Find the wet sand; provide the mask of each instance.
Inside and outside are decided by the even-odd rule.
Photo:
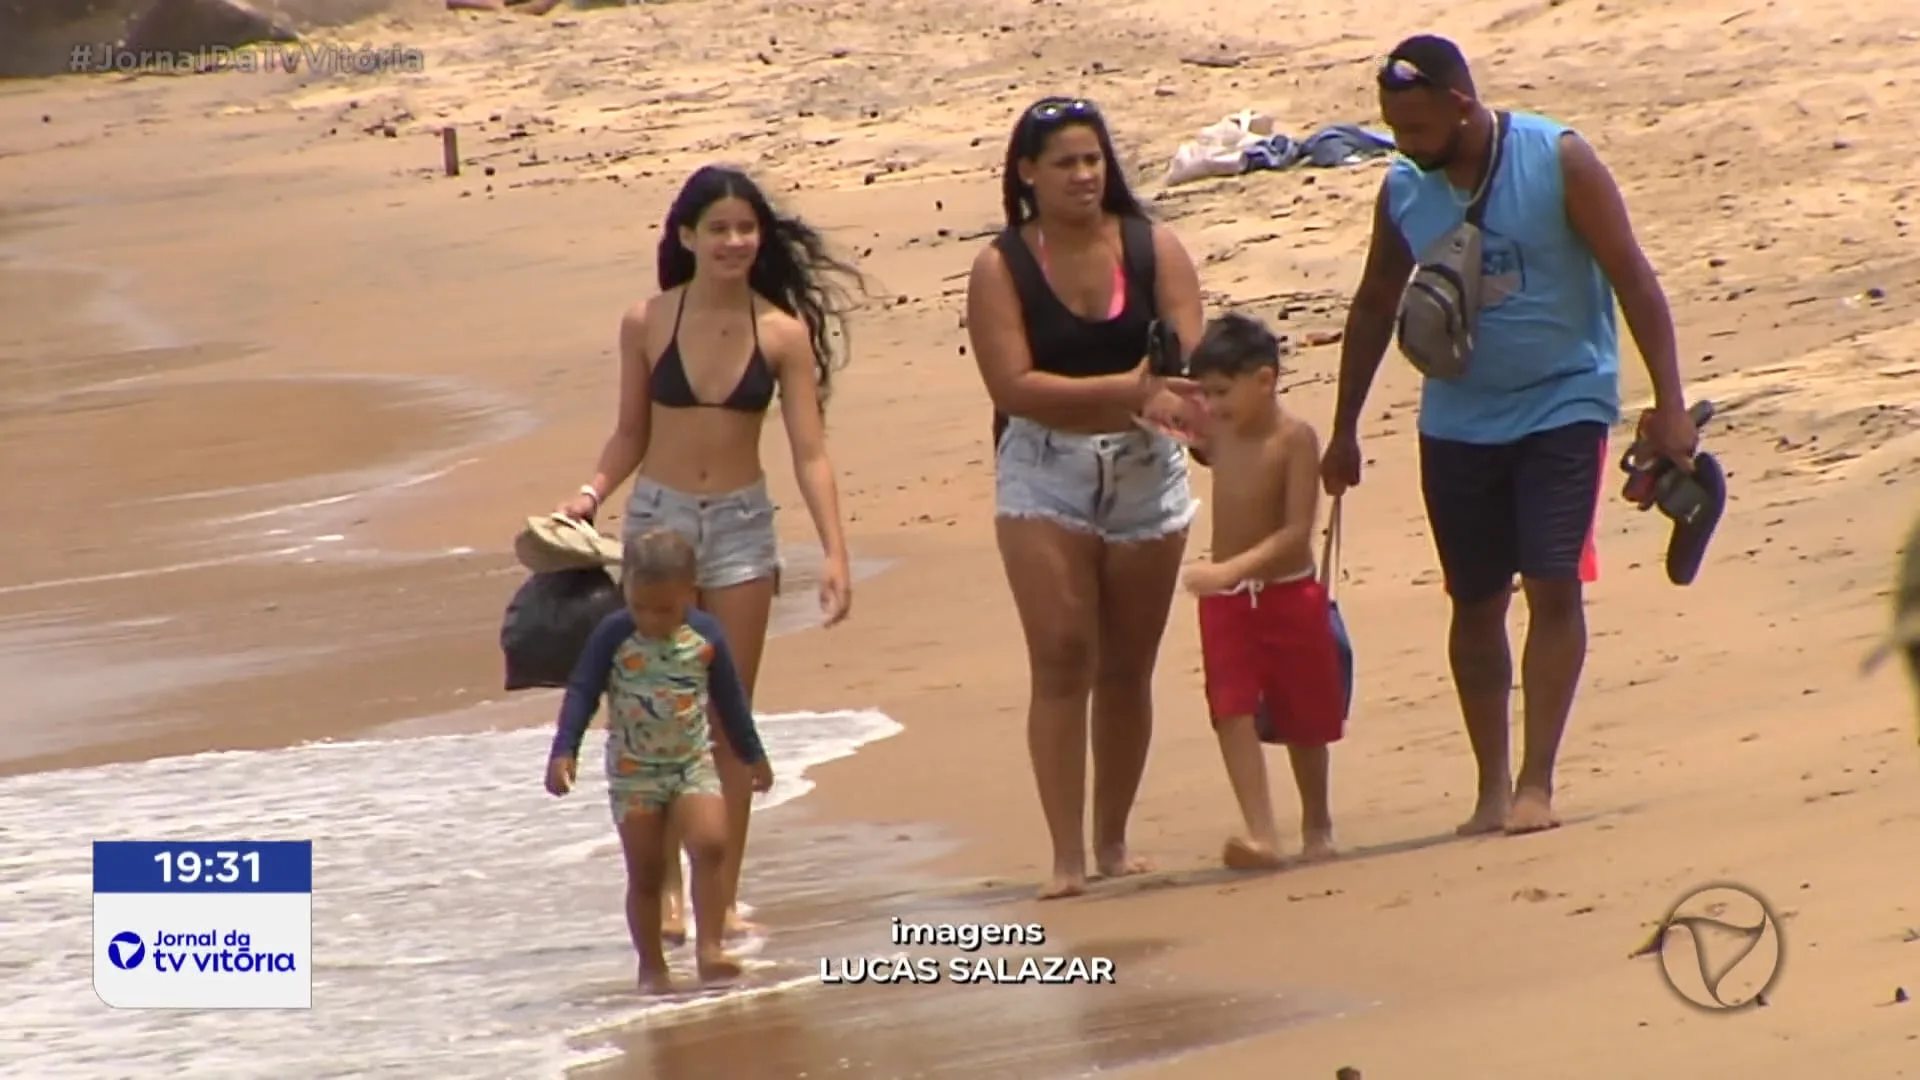
[[[798,979],[799,987],[686,1009],[616,1035],[608,1045],[623,1056],[575,1071],[584,1080],[642,1075],[672,1080],[720,1075],[773,1078],[823,1074],[870,1080],[1002,1075],[1023,1080],[1047,1080],[1161,1061],[1367,1007],[1300,987],[1278,989],[1265,979],[1196,977],[1163,964],[1178,942],[1137,927],[1125,938],[1083,942],[1052,939],[1033,948],[967,950],[892,943],[890,920],[933,925],[999,925],[1015,920],[1016,911],[994,892],[956,887],[925,874],[925,856],[952,845],[936,831],[922,827],[820,824],[801,805],[777,812],[762,838],[769,856],[756,862],[754,881],[772,931],[748,986]],[[956,982],[951,964],[998,958],[1014,966],[1029,956],[1110,960],[1115,979],[1104,984],[1007,986]],[[940,974],[937,982],[846,985],[848,964],[893,957],[932,961]]]
[[[864,583],[847,626],[780,638],[762,676],[763,709],[880,706],[907,730],[817,772],[806,823],[857,822],[914,836],[916,885],[889,891],[851,851],[848,889],[795,900],[774,871],[792,838],[764,831],[768,920],[833,909],[879,925],[938,894],[974,918],[1043,922],[1051,942],[1121,957],[1142,986],[811,988],[620,1034],[603,1076],[689,1077],[714,1060],[745,1080],[819,1076],[1064,1075],[1140,1061],[1150,1077],[1431,1076],[1900,1076],[1916,1058],[1912,991],[1916,820],[1910,706],[1893,675],[1859,680],[1920,472],[1919,270],[1909,158],[1892,133],[1918,120],[1900,8],[1888,3],[1579,5],[1472,0],[1446,12],[1489,97],[1581,125],[1614,168],[1673,301],[1692,390],[1722,407],[1708,440],[1732,470],[1735,500],[1703,580],[1683,593],[1660,580],[1660,523],[1606,499],[1586,685],[1562,759],[1563,830],[1522,840],[1453,840],[1472,778],[1443,663],[1445,611],[1415,489],[1412,374],[1389,359],[1367,416],[1368,483],[1349,501],[1342,604],[1360,651],[1360,705],[1336,760],[1335,814],[1351,860],[1252,880],[1210,869],[1232,811],[1201,710],[1192,611],[1178,603],[1161,663],[1159,731],[1132,839],[1162,870],[1059,905],[1023,901],[1046,856],[1024,755],[1022,650],[991,542],[985,402],[957,324],[966,261],[995,225],[1001,140],[1021,103],[1055,89],[1106,103],[1131,172],[1199,259],[1212,307],[1244,306],[1305,341],[1338,327],[1357,268],[1378,167],[1250,175],[1158,191],[1172,149],[1219,115],[1254,105],[1294,132],[1371,117],[1370,59],[1414,26],[1373,0],[1305,11],[1272,4],[1123,4],[1089,18],[1057,5],[918,2],[789,10],[687,3],[532,19],[425,15],[337,32],[357,42],[426,48],[425,75],[271,81],[255,76],[59,80],[7,88],[0,113],[15,153],[0,157],[0,465],[16,481],[0,548],[0,675],[24,689],[0,730],[0,773],[353,735],[546,723],[550,702],[498,700],[497,616],[518,577],[505,550],[516,523],[571,491],[611,422],[617,313],[649,288],[658,220],[683,174],[713,157],[745,163],[861,260],[878,285],[830,417],[855,552],[889,568]],[[1770,1008],[1732,1017],[1689,1012],[1632,953],[1679,892],[1720,877],[1758,886],[1787,917],[1789,967]],[[1329,415],[1336,348],[1298,354],[1289,400],[1316,423]],[[811,543],[776,426],[766,456],[787,542]],[[792,924],[776,941],[782,962],[806,966],[854,932]],[[460,179],[438,178],[440,125],[458,124],[467,163]],[[1624,383],[1636,404],[1646,381],[1629,349]]]

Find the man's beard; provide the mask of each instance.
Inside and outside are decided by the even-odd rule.
[[[1438,172],[1450,165],[1458,158],[1466,130],[1465,126],[1456,126],[1447,143],[1438,153],[1416,157],[1409,156],[1410,160],[1422,171],[1428,173]]]

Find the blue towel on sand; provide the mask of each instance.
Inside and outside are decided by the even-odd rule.
[[[1287,169],[1303,163],[1320,168],[1338,167],[1385,155],[1393,151],[1394,143],[1390,135],[1347,124],[1328,126],[1301,140],[1282,134],[1275,134],[1242,150],[1243,171],[1262,171]]]

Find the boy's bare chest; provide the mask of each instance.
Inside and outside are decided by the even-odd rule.
[[[1222,544],[1244,548],[1284,526],[1287,497],[1287,461],[1285,452],[1273,440],[1261,443],[1220,445],[1212,450],[1212,515],[1216,553]]]
[[[1255,493],[1264,495],[1280,493],[1285,484],[1288,461],[1284,445],[1278,437],[1258,440],[1217,440],[1208,448],[1212,462],[1213,487],[1216,494]]]

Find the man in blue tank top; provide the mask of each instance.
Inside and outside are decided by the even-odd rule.
[[[1689,466],[1697,437],[1687,414],[1670,311],[1661,287],[1633,233],[1620,191],[1590,145],[1569,128],[1541,116],[1510,113],[1498,157],[1490,152],[1501,128],[1497,115],[1479,100],[1465,60],[1453,42],[1423,34],[1394,48],[1376,75],[1383,114],[1400,152],[1380,190],[1365,269],[1345,325],[1336,414],[1321,470],[1328,494],[1337,495],[1360,481],[1359,422],[1370,385],[1395,331],[1397,309],[1417,258],[1461,225],[1476,193],[1486,184],[1478,313],[1471,359],[1463,375],[1424,381],[1418,424],[1422,491],[1451,606],[1450,665],[1479,773],[1478,803],[1460,832],[1534,832],[1557,825],[1551,802],[1554,763],[1586,653],[1581,563],[1590,543],[1610,427],[1620,410],[1615,293],[1651,378],[1656,404],[1641,417],[1640,435],[1657,452]],[[1516,574],[1527,599],[1529,624],[1522,660],[1524,751],[1517,777],[1510,772],[1508,734],[1512,662],[1505,620]]]

